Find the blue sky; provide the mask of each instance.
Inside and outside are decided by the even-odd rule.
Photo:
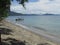
[[[10,9],[12,9],[10,10],[18,13],[22,13],[27,14],[25,13],[30,14],[36,14],[49,13],[60,14],[60,0],[29,0],[29,2],[27,3],[25,3],[26,10],[24,9],[22,5],[19,4],[15,1],[13,2]]]
[[[18,5],[17,1],[15,0],[14,0],[12,4],[14,5]],[[38,0],[27,0],[30,2],[36,2],[40,0]]]
[[[36,2],[40,0],[38,0],[29,0],[29,2]]]

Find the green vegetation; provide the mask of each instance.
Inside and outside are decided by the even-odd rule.
[[[1,21],[8,16],[10,9],[11,1],[15,1],[14,0],[0,0],[0,21]],[[21,3],[24,8],[24,2],[28,2],[28,0],[15,0],[18,2],[19,2],[20,5]]]

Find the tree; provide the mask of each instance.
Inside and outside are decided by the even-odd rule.
[[[11,1],[15,1],[13,0],[0,0],[0,21],[1,21],[8,16],[8,13],[10,10]],[[24,3],[29,1],[27,0],[15,0],[20,3],[18,4],[22,4],[23,8],[24,7]]]

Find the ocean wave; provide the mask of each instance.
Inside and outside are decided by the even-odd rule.
[[[33,27],[40,30],[47,31],[47,30],[41,27],[33,26],[31,27]]]

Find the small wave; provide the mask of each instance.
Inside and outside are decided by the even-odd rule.
[[[40,27],[32,26],[35,28],[40,30],[47,31],[46,29]]]

